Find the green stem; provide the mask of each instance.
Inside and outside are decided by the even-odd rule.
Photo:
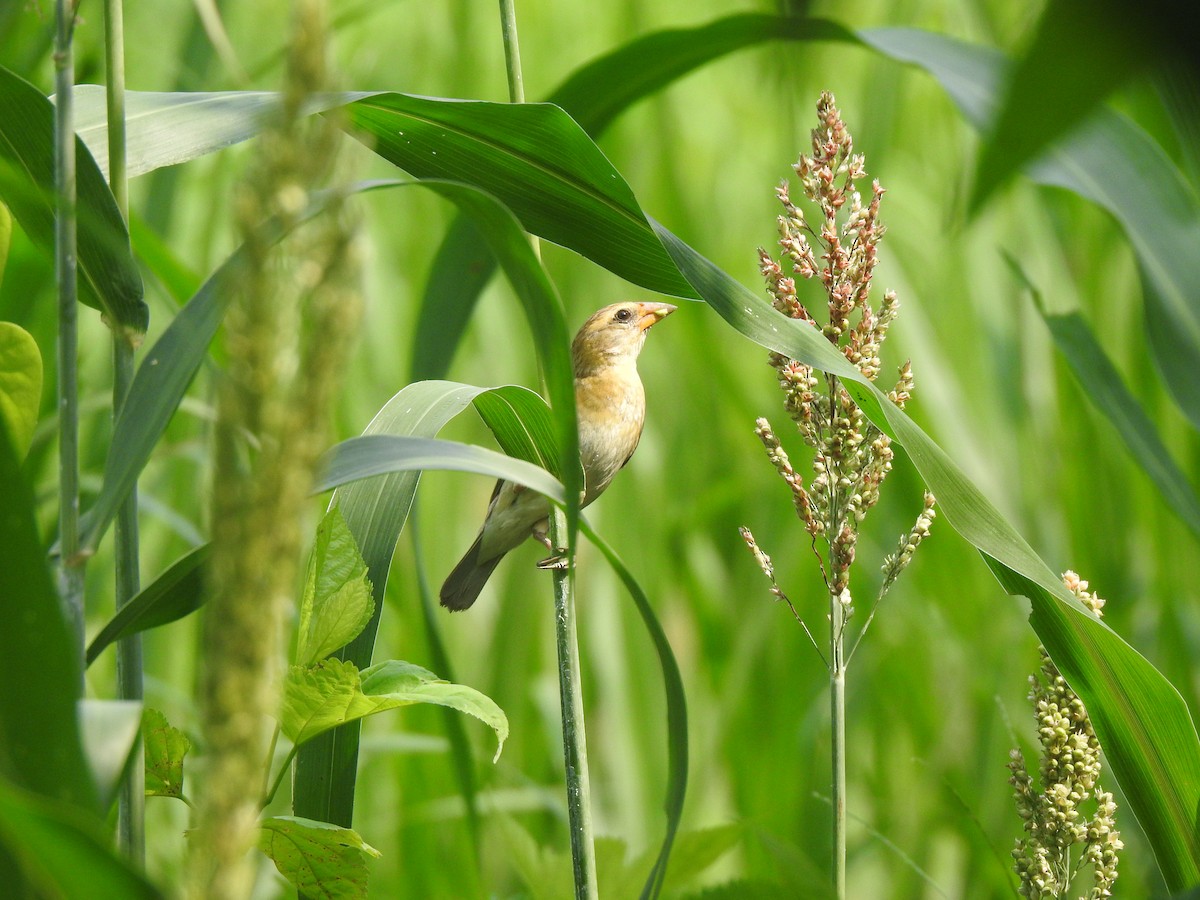
[[[76,188],[75,141],[73,122],[73,49],[74,7],[65,0],[56,0],[55,85],[55,176],[56,198],[55,238],[55,271],[58,296],[57,397],[60,430],[59,447],[59,517],[61,554],[60,593],[68,621],[82,660],[84,631],[83,586],[83,562],[79,554],[79,499],[77,351]]]
[[[499,0],[503,43],[504,45],[510,102],[517,103],[525,102],[517,29],[514,0]]]
[[[109,179],[111,188],[122,216],[128,221],[128,187],[126,153],[123,0],[104,0]],[[137,495],[135,486],[118,509],[115,524],[115,593],[117,610],[121,609],[140,589]],[[122,853],[140,866],[145,864],[144,808],[144,766],[135,764],[121,786],[118,801],[118,836]],[[117,645],[117,689],[120,700],[143,700],[143,666],[141,638],[140,634],[123,638]],[[115,325],[113,335],[113,421],[120,416],[134,373],[134,346]]]
[[[846,809],[845,688],[846,663],[844,657],[844,640],[846,609],[839,596],[830,592],[830,693],[831,715],[832,779],[831,791],[833,819],[832,823],[833,851],[832,877],[836,897],[840,900],[846,898]]]
[[[259,806],[265,809],[273,800],[280,787],[285,776],[290,772],[292,763],[299,749],[299,746],[293,746],[277,772],[276,778],[265,793]],[[270,755],[268,756],[266,770],[269,775],[271,761],[273,757],[279,732],[277,727],[271,741]]]
[[[574,599],[574,557],[572,549],[565,549],[567,566],[553,571],[556,633],[564,755],[569,821],[576,900],[594,900],[598,895],[593,831],[591,818],[590,793]],[[564,547],[567,530],[565,514],[556,508],[551,517],[551,539],[556,548]]]

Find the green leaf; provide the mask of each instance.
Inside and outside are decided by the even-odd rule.
[[[354,830],[321,822],[289,816],[267,817],[263,822],[258,848],[273,860],[278,870],[303,896],[325,900],[365,900],[368,896],[368,877],[367,856],[378,858],[381,853],[368,844]]]
[[[28,896],[76,898],[128,898],[132,900],[156,900],[163,895],[141,875],[112,851],[108,836],[100,823],[71,806],[28,793],[0,778],[0,858],[8,857],[17,863],[17,872],[7,872],[5,886],[10,896]]]
[[[48,252],[54,252],[53,104],[36,87],[0,66],[0,197],[32,241]],[[78,266],[82,301],[102,311],[112,323],[139,335],[145,332],[148,322],[148,308],[143,300],[142,282],[130,250],[128,231],[102,173],[82,142],[77,139]]]
[[[129,768],[136,748],[142,716],[142,705],[140,701],[84,699],[79,704],[81,735],[90,770],[99,792],[101,808],[108,808],[115,799],[119,785]]]
[[[0,321],[0,418],[4,418],[18,458],[23,457],[28,450],[37,421],[42,389],[43,367],[39,348],[31,335],[15,323]]]
[[[1144,470],[1171,509],[1196,536],[1200,538],[1200,502],[1187,478],[1175,463],[1163,442],[1155,425],[1131,392],[1095,336],[1089,324],[1077,310],[1059,313],[1048,313],[1041,295],[1014,259],[1006,257],[1019,279],[1031,293],[1036,307],[1046,323],[1057,348],[1090,400],[1109,420],[1124,442],[1134,462]]]
[[[1051,0],[1045,6],[1032,40],[1021,59],[1013,66],[999,110],[979,154],[970,206],[976,212],[995,189],[1085,120],[1113,92],[1149,61],[1139,30],[1111,15],[1117,8],[1081,0]]]
[[[76,705],[83,684],[79,648],[64,618],[62,605],[54,588],[34,518],[33,498],[8,437],[4,420],[0,416],[0,623],[0,683],[7,687],[0,691],[0,776],[14,785],[91,810],[98,810],[98,796],[83,752]]]
[[[281,110],[281,95],[277,92],[246,91],[236,92],[152,92],[126,91],[126,149],[128,161],[128,177],[132,178],[162,167],[189,161],[254,137],[265,128]],[[74,98],[76,132],[89,149],[107,178],[108,134],[105,88],[100,85],[76,85]],[[372,95],[373,92],[311,94],[304,102],[302,115],[315,114]]]
[[[528,231],[574,250],[635,284],[670,295],[695,296],[657,244],[627,184],[576,123],[560,109],[548,104],[516,104],[439,100],[389,93],[358,101],[347,108],[347,124],[379,154],[417,178],[466,181],[496,197],[514,212]]]
[[[1086,706],[1112,770],[1151,843],[1168,886],[1175,889],[1200,881],[1200,838],[1195,825],[1195,812],[1200,806],[1200,743],[1189,711],[1176,689],[1147,661],[1102,622],[1083,609],[1057,577],[944,452],[928,436],[811,327],[782,315],[657,223],[655,228],[685,275],[719,315],[741,333],[762,346],[843,378],[843,385],[870,419],[902,446],[937,499],[944,518],[977,549],[1006,590],[1029,597],[1034,607],[1030,622],[1055,664]]]
[[[1200,429],[1200,380],[1194,376],[1200,369],[1200,266],[1196,261],[1195,247],[1200,246],[1200,205],[1193,189],[1167,154],[1144,131],[1124,117],[1103,109],[1055,146],[1026,171],[1035,183],[1068,189],[1108,210],[1121,224],[1140,262],[1149,344],[1165,383],[1194,427]],[[861,32],[861,38],[879,51],[895,59],[920,65],[936,78],[973,126],[982,130],[993,120],[1008,61],[995,50],[966,44],[944,36],[910,29],[878,29]]]
[[[552,413],[542,397],[518,385],[497,388],[479,395],[474,400],[474,406],[508,456],[530,462],[556,475],[561,461]]]
[[[308,666],[292,666],[285,681],[281,721],[282,732],[298,746],[324,732],[375,713],[419,703],[430,703],[455,709],[477,717],[494,730],[498,738],[497,759],[508,734],[507,718],[493,701],[472,688],[443,681],[428,671],[411,664],[394,660],[381,663],[360,672],[353,663],[330,658]]]
[[[359,634],[374,614],[371,584],[366,576],[367,568],[340,511],[334,506],[320,522],[309,562],[299,611],[298,638],[296,661],[299,665],[306,665],[323,658],[347,643]]]
[[[156,709],[146,708],[143,713],[142,726],[145,766],[145,792],[147,796],[156,796],[184,798],[184,761],[193,744],[184,732],[170,725],[164,714]]]
[[[199,608],[206,601],[204,567],[210,554],[209,545],[205,544],[194,549],[174,563],[154,581],[119,609],[94,638],[87,649],[86,664],[90,666],[103,650],[123,637],[178,620]]]
[[[0,284],[3,284],[3,277],[6,266],[11,244],[12,226],[12,217],[7,207],[0,201]]]

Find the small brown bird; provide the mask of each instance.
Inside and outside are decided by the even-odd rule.
[[[572,352],[580,450],[585,487],[582,505],[587,506],[605,490],[616,474],[630,459],[639,442],[645,417],[645,394],[635,364],[650,328],[677,308],[669,304],[629,302],[607,306],[589,317],[574,338]],[[475,541],[445,581],[440,592],[440,603],[454,612],[470,608],[502,557],[532,535],[553,550],[547,535],[550,500],[524,486],[501,480],[495,486],[484,523]]]

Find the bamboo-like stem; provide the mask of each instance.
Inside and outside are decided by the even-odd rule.
[[[588,771],[574,596],[574,568],[573,553],[568,549],[565,554],[568,566],[553,571],[556,634],[567,802],[576,900],[595,900],[598,893],[590,798],[590,781]],[[551,538],[555,548],[565,548],[567,531],[565,513],[556,509],[551,518]]]
[[[74,5],[67,0],[56,0],[55,83],[55,178],[56,200],[55,233],[55,270],[58,299],[57,384],[57,404],[59,419],[59,462],[60,596],[82,660],[84,637],[83,562],[79,553],[79,443],[77,365],[76,175],[73,118],[73,49]]]
[[[128,222],[128,186],[126,154],[123,0],[104,0],[109,183],[123,218]],[[115,602],[118,610],[140,590],[138,515],[136,484],[118,509],[115,522]],[[144,865],[145,855],[144,811],[144,766],[136,762],[121,785],[118,800],[118,838],[122,852],[139,866]],[[116,651],[117,691],[119,699],[140,701],[143,697],[143,667],[141,637],[140,633],[119,640]],[[113,322],[113,421],[120,416],[134,373],[134,347],[117,324]],[[134,753],[140,759],[141,743]]]

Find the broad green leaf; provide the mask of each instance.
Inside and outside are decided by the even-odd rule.
[[[308,666],[291,666],[285,682],[281,721],[282,732],[298,746],[324,732],[369,715],[418,703],[430,703],[447,707],[475,716],[494,730],[498,738],[497,760],[508,733],[507,718],[493,701],[472,688],[443,681],[428,671],[408,663],[393,660],[378,664],[360,672],[353,663],[330,658]]]
[[[1200,266],[1194,249],[1200,245],[1200,206],[1195,192],[1163,149],[1126,117],[1102,110],[1058,143],[1026,170],[1036,183],[1068,189],[1108,210],[1120,222],[1140,262],[1149,341],[1156,363],[1169,389],[1192,424],[1200,430],[1200,380],[1194,376],[1200,369]],[[919,65],[933,75],[974,127],[984,130],[994,118],[1008,61],[995,50],[963,43],[944,36],[910,29],[877,29],[861,32],[862,40],[894,59]]]
[[[27,896],[77,898],[127,898],[131,900],[156,900],[163,895],[111,849],[109,837],[102,824],[69,805],[29,793],[0,778],[0,858],[6,857],[16,863],[16,871],[8,873],[5,888],[8,896],[18,897]]]
[[[288,816],[267,817],[262,823],[258,848],[273,861],[281,874],[293,885],[302,896],[327,900],[365,900],[368,896],[368,877],[367,856],[378,858],[381,854],[351,829],[311,820]]]
[[[784,316],[662,227],[654,225],[681,270],[716,312],[739,332],[764,347],[843,378],[845,388],[876,425],[893,437],[904,449],[937,499],[944,518],[978,550],[1006,590],[1029,597],[1033,605],[1030,623],[1065,678],[1085,704],[1112,770],[1149,839],[1168,885],[1174,890],[1200,881],[1200,838],[1195,825],[1195,812],[1200,806],[1200,744],[1189,710],[1177,691],[1148,661],[1078,603],[1047,566],[939,446],[812,328]]]
[[[1200,538],[1200,502],[1187,478],[1175,463],[1163,442],[1154,423],[1140,405],[1103,349],[1085,318],[1077,310],[1055,313],[1047,311],[1040,292],[1031,282],[1015,260],[1008,258],[1009,264],[1033,298],[1036,307],[1046,323],[1057,348],[1070,367],[1080,385],[1096,407],[1108,418],[1126,445],[1132,458],[1146,473],[1158,489],[1164,500],[1196,536]]]
[[[977,211],[995,189],[1087,118],[1115,90],[1149,61],[1142,32],[1111,15],[1118,7],[1101,6],[1082,0],[1051,0],[1046,4],[1028,48],[1011,69],[1000,108],[979,154],[970,206]]]
[[[335,506],[326,515],[319,526],[309,562],[299,612],[296,663],[306,665],[323,658],[347,643],[359,634],[371,618],[374,610],[371,585],[366,576],[367,568],[340,511]]]
[[[123,637],[178,620],[199,608],[205,600],[205,578],[203,569],[210,552],[208,544],[196,548],[178,560],[121,608],[96,636],[87,648],[86,662],[89,666],[104,649]]]
[[[36,526],[32,492],[23,475],[9,439],[4,419],[0,416],[0,623],[0,683],[6,686],[0,695],[0,777],[19,787],[90,810],[98,810],[98,796],[84,756],[78,722],[77,703],[82,686],[80,650],[64,618],[62,605],[54,588]]]
[[[527,461],[543,468],[553,474],[557,473],[560,460],[552,413],[542,398],[535,393],[519,386],[506,386],[480,394],[474,400],[474,406],[508,456]]]
[[[161,167],[183,163],[254,137],[264,129],[281,110],[281,95],[276,92],[152,92],[126,91],[125,95],[128,177],[133,178]],[[76,132],[89,149],[107,178],[108,141],[105,87],[98,85],[76,85],[74,98]],[[369,96],[372,92],[314,94],[306,99],[302,114],[314,114]]]
[[[81,735],[89,767],[99,792],[101,808],[107,808],[115,799],[120,782],[129,768],[137,742],[142,716],[141,701],[84,699],[79,704]]]
[[[658,31],[630,41],[574,71],[545,101],[559,106],[592,138],[597,140],[617,116],[631,106],[700,67],[738,49],[773,40],[830,40],[857,43],[855,33],[827,20],[747,13],[733,15],[693,28]],[[469,224],[458,218],[442,240],[425,289],[412,343],[414,378],[444,378],[476,302],[494,269],[494,263],[472,235]]]
[[[147,708],[143,712],[142,726],[145,763],[145,792],[147,796],[156,796],[184,798],[184,760],[193,746],[185,733],[170,724],[163,713],[155,709]]]
[[[347,106],[347,127],[362,135],[374,151],[417,178],[466,181],[497,197],[518,217],[528,231],[581,253],[635,284],[667,294],[694,296],[654,239],[631,191],[609,162],[568,115],[550,104],[517,104],[438,100],[393,93],[377,95]]]
[[[142,281],[130,251],[128,231],[102,173],[82,142],[77,139],[78,267],[82,301],[104,312],[111,323],[136,335],[144,333],[148,323],[148,308],[143,300]],[[36,87],[0,66],[0,198],[33,242],[52,254],[54,244],[53,105]]]
[[[36,426],[41,397],[43,369],[41,354],[34,338],[22,328],[14,323],[0,321],[0,418],[4,419],[18,457],[23,457],[27,451]]]

